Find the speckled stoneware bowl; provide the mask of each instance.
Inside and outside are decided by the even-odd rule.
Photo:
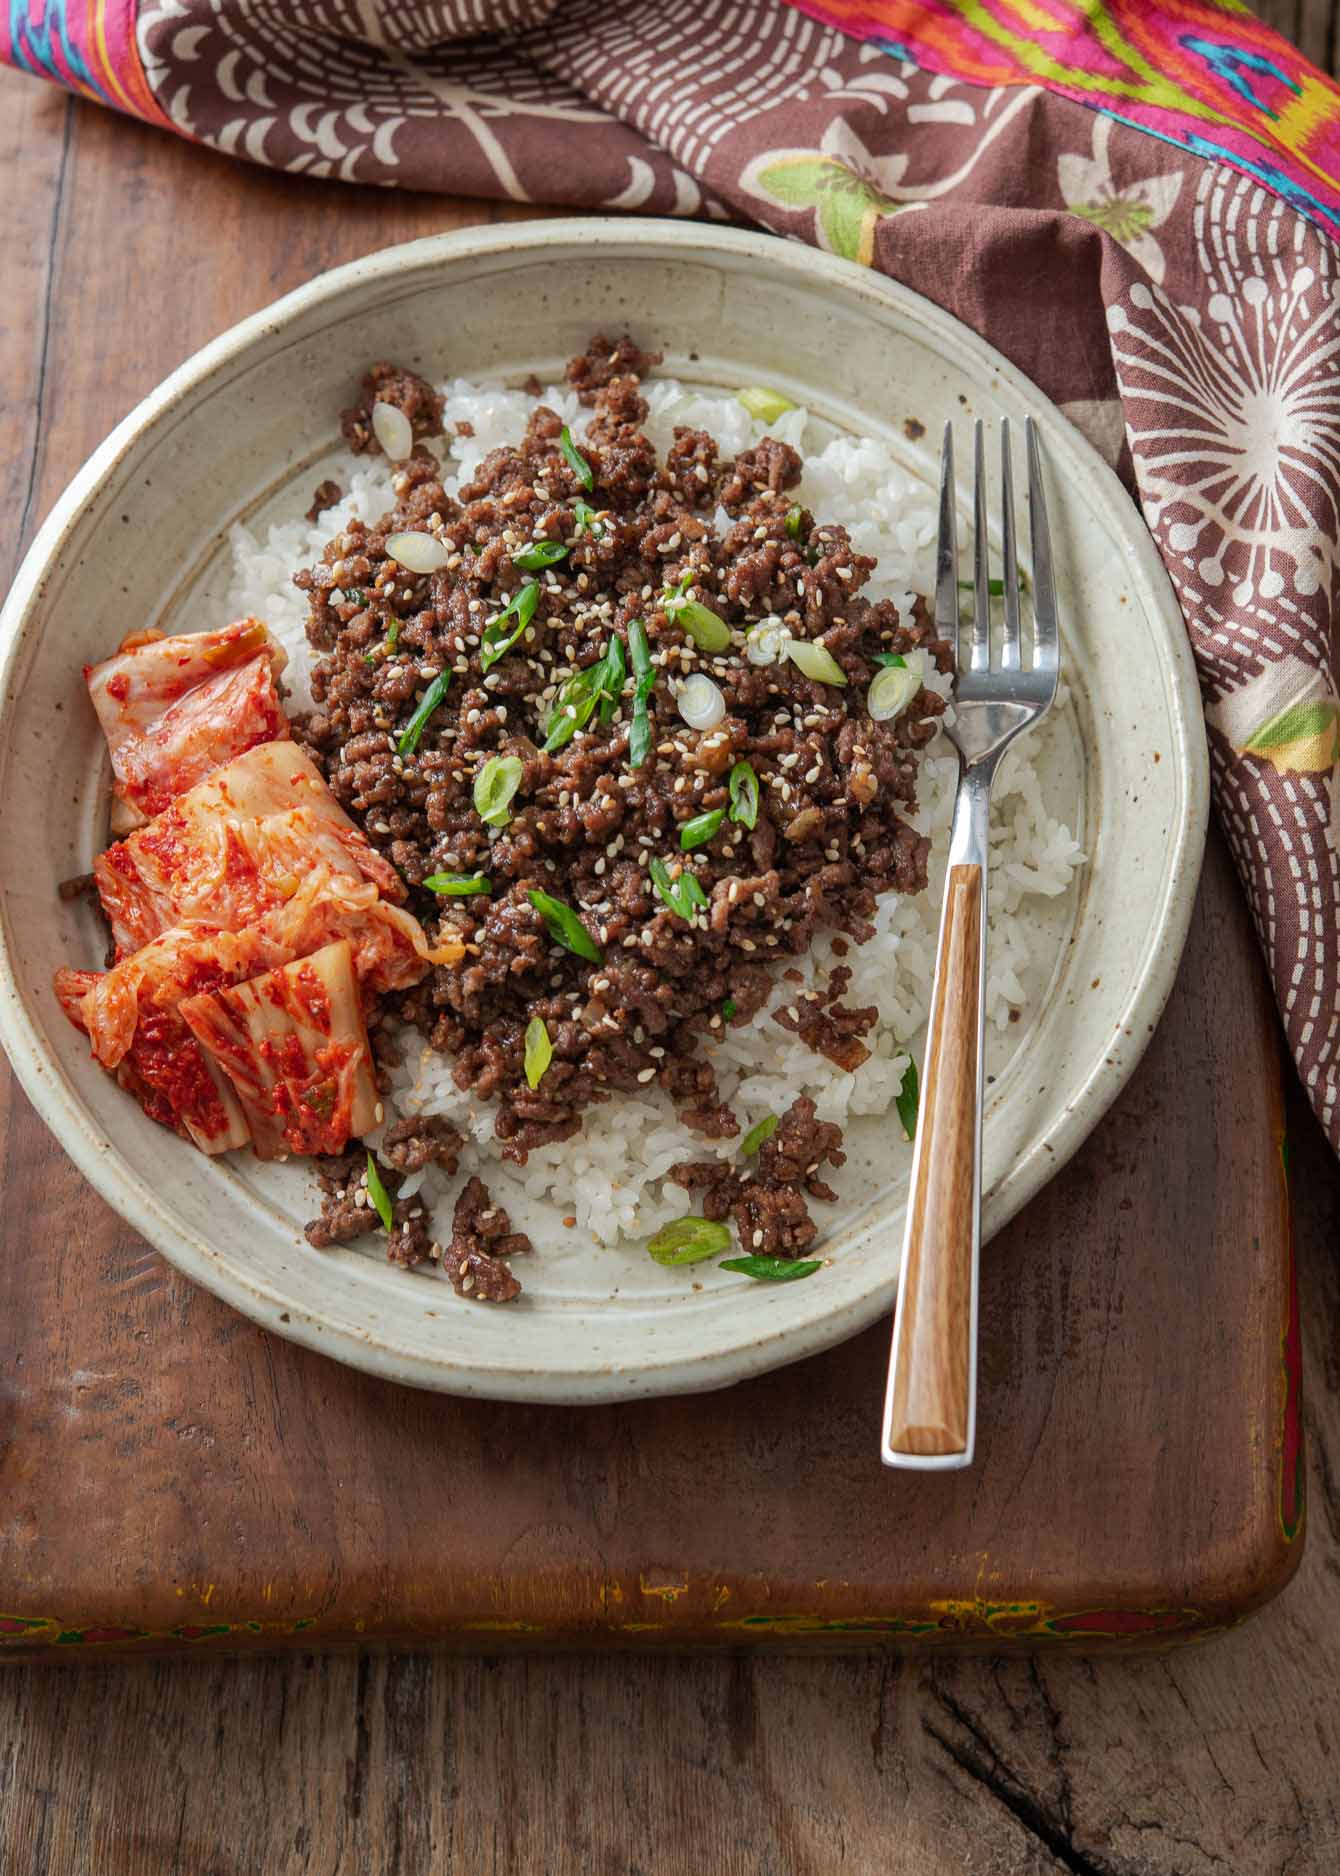
[[[93,1063],[51,995],[54,967],[98,960],[94,916],[57,898],[57,881],[86,869],[106,837],[108,768],[79,671],[144,622],[180,629],[218,623],[230,523],[300,511],[335,439],[335,415],[369,359],[392,356],[441,375],[549,376],[597,330],[628,326],[666,350],[665,370],[706,385],[776,384],[836,427],[877,435],[929,482],[944,419],[1035,415],[1045,437],[1071,705],[1050,741],[1052,777],[1090,857],[1079,883],[1051,913],[1052,980],[989,1091],[984,1150],[985,1231],[995,1231],[1056,1171],[1103,1114],[1138,1059],[1173,981],[1195,890],[1206,820],[1206,762],[1199,699],[1182,623],[1164,570],[1133,504],[1093,449],[991,348],[927,301],[859,268],[789,243],[726,229],[635,220],[580,220],[468,231],[389,250],[322,277],[208,345],[139,406],[79,472],[34,542],[3,612],[0,724],[0,1037],[31,1099],[86,1175],[129,1222],[188,1275],[270,1329],[394,1380],[456,1392],[569,1403],[711,1388],[814,1352],[891,1311],[900,1246],[908,1155],[890,1144],[891,1119],[856,1123],[839,1205],[826,1212],[830,1265],[811,1281],[776,1287],[658,1267],[635,1247],[599,1248],[542,1212],[524,1220],[537,1240],[520,1303],[496,1310],[459,1301],[442,1278],[389,1269],[375,1245],[318,1254],[301,1237],[312,1188],[301,1166],[262,1167],[245,1155],[209,1161],[147,1120]]]

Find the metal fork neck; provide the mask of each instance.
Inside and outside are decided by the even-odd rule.
[[[961,762],[960,782],[956,798],[948,855],[948,865],[975,864],[986,870],[988,855],[988,819],[991,786],[998,759],[992,755],[971,763]]]

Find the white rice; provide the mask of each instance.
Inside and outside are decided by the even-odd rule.
[[[934,835],[928,892],[914,897],[886,896],[879,905],[876,936],[843,959],[853,972],[848,1002],[879,1007],[879,1022],[866,1041],[873,1055],[853,1076],[816,1054],[762,1013],[747,1029],[729,1031],[709,1050],[723,1097],[747,1126],[769,1111],[780,1113],[802,1091],[814,1098],[820,1118],[839,1122],[889,1111],[927,1020],[956,758],[941,738],[921,763],[919,829]],[[525,1216],[541,1201],[605,1244],[640,1239],[686,1210],[686,1194],[663,1177],[674,1161],[704,1155],[704,1142],[679,1123],[667,1098],[657,1090],[590,1109],[578,1139],[533,1151],[524,1169],[501,1160],[493,1134],[494,1108],[455,1088],[451,1059],[433,1053],[408,1030],[392,1100],[398,1111],[446,1114],[468,1139],[465,1169],[484,1176],[496,1201]],[[1040,777],[1051,727],[1017,743],[1000,768],[994,788],[989,889],[988,1022],[1001,1031],[1043,991],[1052,961],[1035,957],[1031,908],[1065,893],[1084,857],[1069,828],[1049,812]],[[928,589],[936,522],[934,497],[877,441],[838,436],[812,447],[799,497],[822,518],[847,525],[856,548],[879,563],[866,592],[906,607]],[[352,518],[375,522],[393,503],[389,465],[345,452],[323,467],[348,493],[313,524],[300,519],[270,526],[261,537],[242,526],[234,529],[230,614],[261,617],[291,654],[286,679],[295,711],[311,708],[305,598],[292,585],[292,572],[317,561],[327,540]],[[454,380],[444,386],[447,451],[445,485],[454,494],[490,449],[519,441],[529,414],[540,400],[560,412],[580,440],[588,415],[567,388],[547,387],[540,399],[501,385]],[[651,409],[645,428],[664,452],[678,423],[707,429],[726,458],[771,433],[802,449],[818,427],[798,408],[767,426],[751,418],[733,396],[698,392],[671,379],[656,379],[644,387]],[[821,937],[807,959],[784,961],[819,987],[834,959],[830,940]],[[916,653],[926,683],[946,695],[950,686]],[[792,1001],[802,987],[784,984],[772,1007]],[[890,1150],[909,1153],[891,1116]],[[464,420],[474,435],[457,440],[452,427]]]

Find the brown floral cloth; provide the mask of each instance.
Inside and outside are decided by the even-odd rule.
[[[1335,672],[1340,480],[1340,263],[1328,236],[1259,179],[1032,85],[980,86],[919,68],[887,46],[859,42],[777,0],[310,0],[280,8],[261,0],[139,0],[116,83],[93,69],[82,87],[232,154],[315,176],[603,209],[745,219],[882,270],[936,301],[989,339],[1036,381],[1134,486],[1180,599],[1203,684],[1217,804],[1254,912],[1298,1068],[1323,1125],[1340,1148],[1340,713]],[[7,57],[66,78],[48,41],[0,44]]]

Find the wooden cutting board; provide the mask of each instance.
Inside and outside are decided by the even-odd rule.
[[[177,1276],[99,1201],[5,1077],[0,1289],[0,1653],[26,1658],[362,1644],[512,1647],[1159,1645],[1223,1628],[1278,1591],[1297,1565],[1302,1525],[1296,1316],[1282,1150],[1282,1060],[1268,988],[1223,848],[1214,840],[1178,988],[1145,1060],[1096,1136],[984,1256],[979,1461],[968,1475],[889,1476],[875,1457],[888,1332],[879,1327],[823,1357],[722,1393],[666,1402],[563,1410],[456,1401],[389,1386],[268,1336]],[[320,268],[407,236],[496,216],[486,208],[316,185],[245,168],[85,108],[66,118],[62,102],[9,75],[0,84],[21,226],[0,373],[24,457],[3,466],[5,513],[28,533],[87,451],[141,393],[208,336]],[[178,253],[176,231],[208,222],[212,240]]]

